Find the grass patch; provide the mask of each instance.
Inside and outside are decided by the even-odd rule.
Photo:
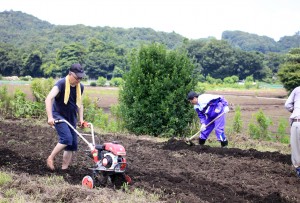
[[[0,186],[2,186],[8,183],[12,182],[12,178],[11,175],[8,174],[4,172],[0,172]]]
[[[8,198],[12,198],[17,195],[17,190],[15,188],[11,188],[7,190],[4,192],[5,197]]]
[[[117,190],[115,189],[102,187],[91,189],[84,188],[80,184],[76,185],[71,185],[66,182],[63,177],[54,175],[47,177],[35,176],[31,176],[27,174],[14,174],[13,172],[10,174],[0,171],[0,203],[11,203],[9,202],[23,203],[32,202],[30,203],[51,202],[103,202],[120,203],[118,202],[129,203],[135,202],[144,203],[159,203],[161,195],[157,194],[153,194],[139,188],[133,188],[129,185],[124,185],[122,189]],[[6,184],[11,182],[11,184]]]
[[[92,88],[86,87],[85,90],[84,94],[91,95],[107,95],[118,96],[119,92],[119,88],[118,90],[117,88],[112,90],[110,89]]]
[[[65,180],[64,179],[62,176],[57,176],[53,175],[53,176],[42,177],[38,180],[42,182],[39,183],[43,183],[47,186],[54,186],[61,185],[65,184]]]

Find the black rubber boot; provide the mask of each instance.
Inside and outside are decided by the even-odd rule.
[[[223,148],[227,148],[228,144],[228,143],[227,139],[226,141],[222,141],[220,142],[221,144],[222,149]]]
[[[199,143],[200,145],[204,145],[206,141],[205,139],[200,139],[199,137]]]

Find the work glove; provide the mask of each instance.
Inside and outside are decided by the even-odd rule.
[[[205,130],[206,130],[206,125],[204,124],[202,124],[200,128],[200,130],[201,132]]]
[[[224,112],[227,113],[229,112],[229,107],[227,106],[224,107]]]
[[[216,108],[215,111],[215,113],[218,113],[216,114],[220,113],[221,110],[218,108]]]

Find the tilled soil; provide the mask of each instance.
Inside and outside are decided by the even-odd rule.
[[[159,142],[143,137],[136,137],[131,135],[111,134],[96,134],[98,143],[110,141],[118,141],[126,148],[128,165],[127,174],[132,178],[133,182],[129,187],[134,188],[142,188],[147,191],[161,194],[163,202],[186,202],[190,203],[209,202],[277,202],[300,202],[299,186],[300,182],[291,166],[290,155],[286,155],[275,152],[260,152],[252,149],[248,150],[203,146],[189,146],[184,141],[172,139],[166,142]],[[91,172],[87,169],[92,166],[92,161],[83,151],[88,148],[82,140],[79,144],[79,150],[75,157],[73,164],[68,171],[64,172],[57,170],[53,172],[47,169],[45,161],[56,143],[57,139],[55,130],[49,127],[43,127],[26,122],[14,121],[1,121],[0,126],[0,168],[4,170],[12,170],[17,173],[26,173],[33,175],[49,176],[55,174],[62,174],[67,182],[71,184],[80,184],[83,177]],[[56,158],[55,163],[58,168],[61,161],[61,156]],[[82,200],[86,198],[84,193],[79,193],[83,195]],[[73,200],[68,197],[70,202]]]

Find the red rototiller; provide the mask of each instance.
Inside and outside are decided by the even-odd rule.
[[[95,143],[95,138],[93,124],[86,122],[83,125],[83,127],[89,127],[91,130],[91,134],[82,134],[77,131],[68,121],[64,120],[56,120],[55,123],[61,122],[65,122],[70,128],[74,130],[81,139],[87,144],[89,148],[88,152],[88,156],[92,158],[94,163],[94,168],[88,168],[92,171],[91,175],[86,175],[82,180],[82,185],[88,188],[92,188],[101,186],[112,185],[119,185],[123,183],[131,184],[131,178],[127,175],[125,173],[127,166],[126,157],[125,159],[126,153],[125,148],[119,143],[114,141],[105,143],[97,145]],[[92,141],[91,143],[83,136],[90,136]]]

